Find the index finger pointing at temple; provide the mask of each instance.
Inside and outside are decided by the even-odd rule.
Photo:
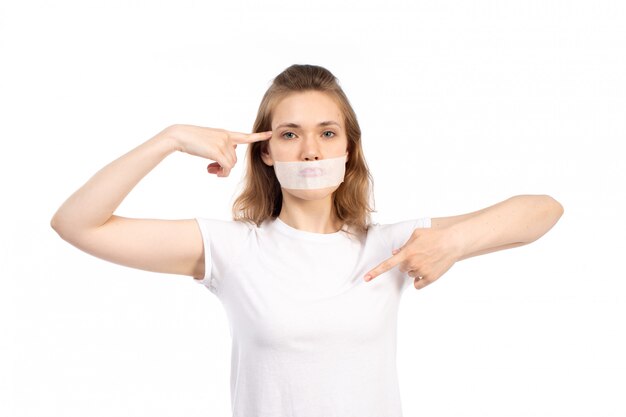
[[[229,132],[230,138],[236,143],[251,143],[259,141],[266,140],[270,139],[272,135],[272,131],[265,131],[267,132],[251,133],[249,134],[237,132]]]

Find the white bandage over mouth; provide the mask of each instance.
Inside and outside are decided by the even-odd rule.
[[[274,167],[277,178],[283,188],[290,189],[317,189],[337,186],[343,182],[345,174],[345,166],[347,159],[347,154],[339,157],[325,159],[316,161],[274,162]]]

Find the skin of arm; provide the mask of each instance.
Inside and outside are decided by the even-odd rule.
[[[431,227],[436,228],[449,227],[451,234],[456,242],[457,253],[456,257],[460,260],[504,249],[525,245],[538,239],[550,230],[557,222],[564,212],[562,205],[553,198],[547,195],[518,195],[479,211],[455,218],[436,218],[432,220]]]
[[[169,155],[178,150],[176,141],[169,134],[170,128],[166,128],[161,132],[102,168],[64,202],[51,219],[51,227],[61,235],[69,235],[97,228],[109,220],[116,209],[135,186],[143,178],[163,160]]]
[[[142,178],[171,153],[179,150],[180,142],[174,141],[172,135],[177,131],[166,128],[161,132],[110,163],[98,171],[66,200],[51,219],[51,226],[62,239],[84,252],[101,259],[120,265],[153,272],[190,276],[199,279],[204,276],[205,270],[202,239],[196,221],[192,219],[171,220],[144,218],[130,218],[112,214],[121,202]]]
[[[51,227],[66,241],[82,251],[104,260],[125,266],[148,271],[181,275],[202,279],[206,273],[203,239],[196,219],[173,219],[131,218],[112,214],[137,183],[170,154],[178,151],[215,161],[207,166],[208,173],[223,177],[228,176],[237,159],[235,151],[237,144],[246,144],[271,138],[271,131],[249,134],[193,125],[176,124],[167,127],[151,138],[102,168],[64,202],[51,219]]]
[[[381,263],[366,274],[365,281],[368,281],[398,265],[400,270],[415,278],[414,288],[420,289],[436,280],[446,272],[459,260],[500,250],[524,245],[535,241],[553,227],[564,212],[562,205],[548,195],[518,195],[478,211],[457,216],[435,218],[431,219],[431,228],[416,228],[409,239],[401,248],[393,250],[392,256]]]

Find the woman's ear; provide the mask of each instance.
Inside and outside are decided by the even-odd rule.
[[[265,164],[269,166],[273,166],[274,162],[269,153],[269,144],[265,143],[263,143],[260,154],[262,159]]]

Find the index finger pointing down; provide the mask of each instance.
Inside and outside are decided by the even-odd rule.
[[[404,260],[404,252],[399,252],[381,263],[373,269],[368,272],[365,277],[365,281],[369,281],[375,277],[391,269]]]

